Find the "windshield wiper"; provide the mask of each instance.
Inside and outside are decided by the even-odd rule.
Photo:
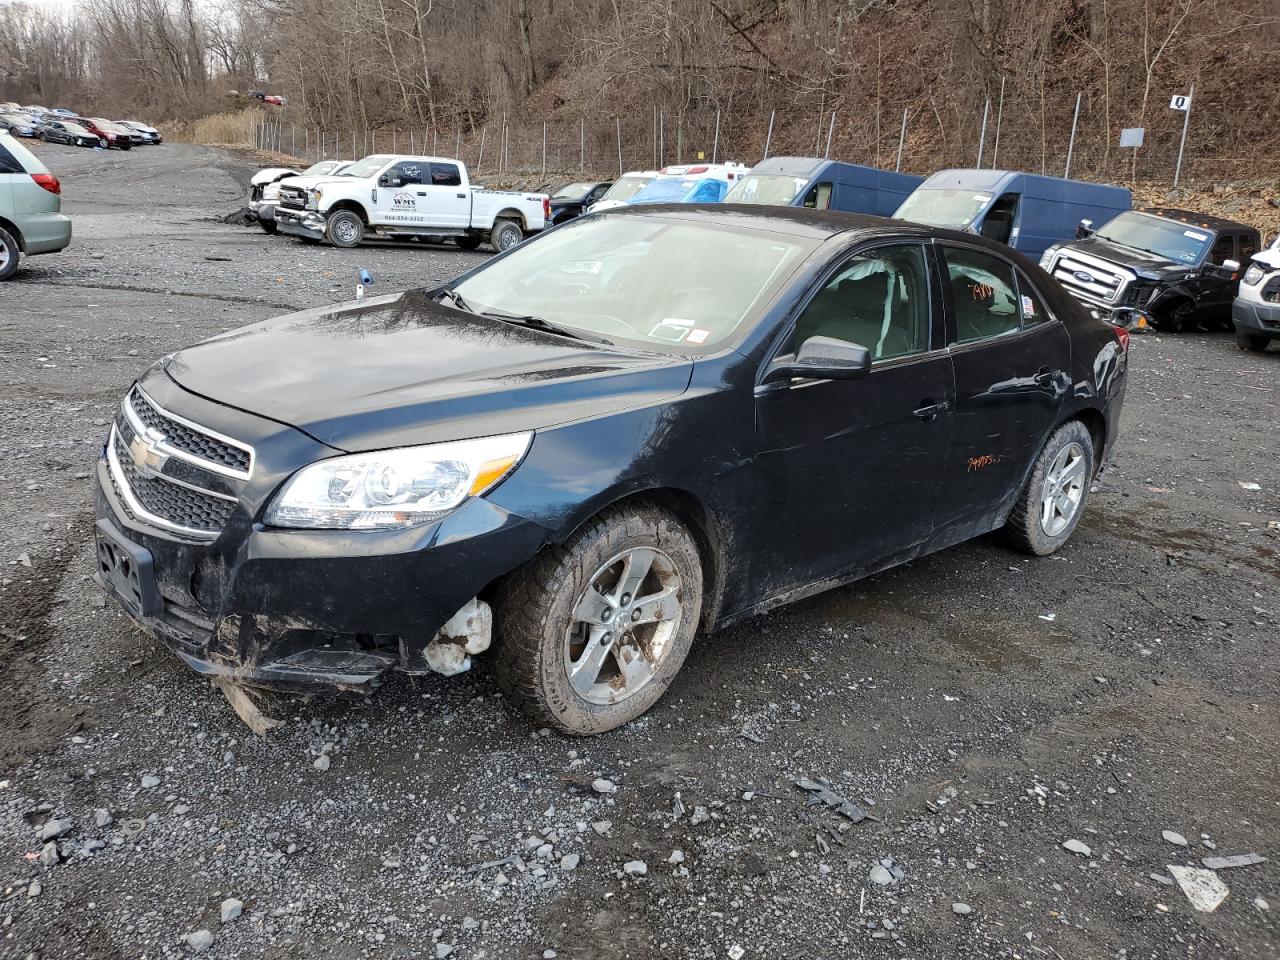
[[[472,313],[478,312],[466,302],[462,295],[452,288],[444,288],[439,294],[438,299],[442,299],[446,298],[450,299],[456,308]]]
[[[591,342],[598,342],[608,346],[614,346],[613,342],[599,335],[585,336],[579,331],[559,325],[535,315],[514,315],[496,311],[480,311],[481,315],[504,322],[540,330],[569,338]]]

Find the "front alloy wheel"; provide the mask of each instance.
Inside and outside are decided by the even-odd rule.
[[[353,248],[359,245],[363,238],[364,232],[364,222],[358,214],[350,210],[339,210],[329,215],[326,222],[325,232],[330,242],[335,246],[343,248]]]
[[[1061,448],[1045,475],[1041,493],[1041,526],[1046,535],[1053,538],[1070,526],[1077,514],[1082,501],[1087,463],[1083,449],[1079,443],[1072,442]]]
[[[645,713],[663,694],[684,662],[700,620],[702,600],[702,568],[698,549],[689,531],[672,515],[648,503],[611,507],[583,526],[564,546],[551,546],[507,579],[495,602],[495,646],[492,657],[495,679],[511,700],[538,722],[572,734],[593,734],[613,729]]]

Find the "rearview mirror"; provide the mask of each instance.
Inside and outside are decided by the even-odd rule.
[[[778,368],[771,380],[783,377],[811,379],[847,380],[863,378],[871,370],[871,353],[866,347],[835,338],[823,336],[812,336],[802,343],[794,359]]]
[[[1075,229],[1075,239],[1080,240],[1086,239],[1093,234],[1093,221],[1089,219],[1082,219]]]

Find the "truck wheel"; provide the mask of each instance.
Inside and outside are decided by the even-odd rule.
[[[1238,349],[1249,351],[1265,351],[1270,341],[1270,337],[1245,333],[1240,331],[1236,331],[1235,338]]]
[[[275,220],[266,220],[258,219],[258,224],[265,233],[269,235],[276,235],[278,226]]]
[[[702,567],[694,538],[676,518],[652,505],[610,507],[581,528],[565,545],[551,547],[507,579],[496,600],[494,678],[511,701],[540,724],[553,726],[569,734],[588,735],[613,729],[643,714],[665,693],[685,659],[699,623],[702,599]]]
[[[482,238],[469,234],[455,237],[454,242],[461,250],[471,251],[477,249],[482,242]]]
[[[9,279],[16,271],[19,264],[20,250],[16,239],[4,228],[0,226],[0,282]]]
[[[1067,542],[1076,527],[1083,512],[1093,478],[1095,453],[1091,433],[1081,421],[1073,420],[1064,424],[1053,433],[1041,452],[1003,530],[1004,535],[1010,545],[1023,552],[1041,556],[1051,555]]]
[[[512,248],[523,240],[524,236],[521,226],[515,220],[501,219],[495,223],[490,235],[490,243],[495,250],[500,253]]]
[[[343,248],[353,248],[359,245],[364,235],[364,223],[360,216],[353,211],[343,209],[330,214],[326,221],[325,233],[328,240],[335,246]]]

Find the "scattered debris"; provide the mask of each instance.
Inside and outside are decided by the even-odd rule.
[[[972,913],[972,907],[965,903],[961,902],[953,902],[951,906],[952,912],[957,915],[964,916]]]
[[[1049,622],[1054,622],[1056,619],[1056,613],[1050,612],[1048,613],[1039,615],[1039,619]]]
[[[261,738],[265,738],[268,732],[283,725],[284,721],[269,717],[262,713],[244,686],[224,677],[219,677],[213,683],[221,691],[236,714],[254,734]]]
[[[1254,482],[1238,481],[1239,485],[1243,490],[1250,491],[1259,491],[1262,489],[1260,484]]]
[[[1245,867],[1267,862],[1267,858],[1255,853],[1238,855],[1206,857],[1200,860],[1204,867],[1211,870],[1218,870]]]
[[[580,861],[580,855],[576,853],[570,853],[561,857],[560,864],[560,869],[567,872],[575,869],[578,865]]]
[[[671,864],[678,864],[683,863],[685,859],[685,855],[681,849],[674,849],[667,859],[667,862]]]
[[[243,902],[236,898],[227,898],[222,902],[220,910],[221,922],[225,924],[229,923],[241,916],[243,909]]]
[[[729,960],[742,960],[746,952],[744,948],[737,944],[735,944],[728,949],[727,954]]]
[[[1165,875],[1152,872],[1148,875],[1150,879],[1162,885],[1170,886],[1174,883],[1173,879]]]
[[[894,883],[894,879],[890,871],[880,864],[875,864],[870,870],[868,876],[869,881],[880,886],[888,886]]]
[[[113,823],[113,817],[109,810],[103,808],[99,808],[94,810],[94,819],[95,825],[99,828],[105,828]]]
[[[618,791],[618,786],[611,780],[604,778],[598,778],[592,782],[591,787],[594,792],[604,795],[615,795]]]
[[[161,779],[154,775],[149,774],[143,776],[141,779],[141,785],[143,789],[152,789],[160,785]]]
[[[201,953],[210,948],[214,941],[214,935],[208,929],[200,929],[187,934],[185,939],[192,950],[196,953]]]
[[[1092,857],[1092,850],[1087,844],[1075,838],[1071,838],[1063,842],[1061,846],[1068,851],[1081,856],[1088,857]]]
[[[1252,902],[1253,906],[1259,910],[1264,911],[1269,911],[1270,907],[1268,901],[1261,896],[1256,896]]]
[[[823,804],[849,819],[853,824],[868,820],[879,822],[879,818],[867,813],[858,806],[832,791],[831,786],[827,781],[792,777],[792,782],[799,788],[810,794],[809,801],[811,805]]]
[[[69,819],[54,819],[46,822],[40,830],[39,837],[40,841],[47,841],[62,837],[73,829],[73,822]]]
[[[625,863],[623,869],[624,873],[630,876],[640,877],[647,875],[648,869],[646,863],[639,860],[633,860]]]
[[[1228,897],[1230,890],[1212,870],[1174,865],[1168,865],[1167,869],[1173,877],[1196,910],[1202,912],[1212,912]]]
[[[1177,846],[1188,847],[1188,841],[1181,834],[1171,830],[1163,830],[1161,836],[1166,841]]]

